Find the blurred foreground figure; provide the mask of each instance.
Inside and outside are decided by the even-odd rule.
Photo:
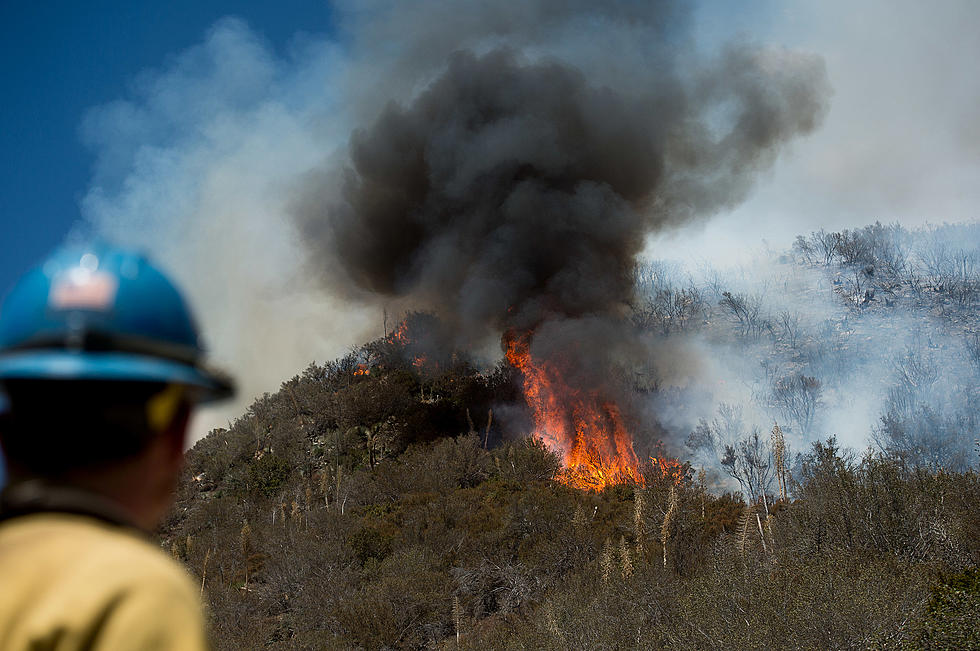
[[[197,588],[185,570],[162,552],[149,536],[170,507],[182,461],[189,418],[194,405],[231,396],[231,382],[201,365],[203,354],[194,322],[176,287],[144,257],[129,251],[93,246],[61,250],[20,280],[0,306],[0,387],[7,398],[0,420],[0,440],[8,467],[8,485],[0,497],[0,650],[150,649],[158,650],[207,648]]]

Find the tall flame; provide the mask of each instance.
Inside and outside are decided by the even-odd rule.
[[[504,339],[506,356],[510,364],[522,372],[525,398],[532,412],[536,436],[550,449],[559,454],[565,466],[559,480],[575,488],[597,490],[611,485],[624,483],[644,484],[639,461],[634,449],[632,438],[626,429],[619,407],[597,391],[577,389],[569,384],[556,364],[534,359],[530,353],[531,332],[520,334],[508,334]]]

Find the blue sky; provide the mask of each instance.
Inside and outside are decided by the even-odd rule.
[[[4,97],[0,105],[0,229],[0,292],[5,292],[20,273],[60,243],[79,216],[79,201],[88,188],[94,158],[79,138],[79,127],[88,109],[127,95],[128,87],[141,71],[165,64],[168,58],[196,43],[216,20],[229,15],[240,16],[278,52],[299,32],[320,33],[331,31],[331,14],[326,0],[281,0],[277,2],[174,0],[162,3],[91,0],[86,3],[48,0],[31,3],[0,2],[0,81]]]

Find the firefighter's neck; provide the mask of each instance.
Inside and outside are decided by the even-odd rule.
[[[145,449],[137,456],[98,470],[76,472],[67,477],[71,485],[96,494],[110,501],[122,510],[133,524],[148,532],[155,530],[173,503],[174,494],[183,459],[183,451],[187,424],[185,419],[151,440]]]

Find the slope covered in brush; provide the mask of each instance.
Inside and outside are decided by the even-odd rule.
[[[914,473],[889,460],[869,456],[859,461],[830,445],[817,445],[803,460],[797,500],[772,504],[769,511],[727,494],[715,497],[691,476],[679,484],[650,477],[645,488],[618,486],[598,493],[575,490],[553,481],[558,459],[531,441],[508,443],[487,451],[476,434],[415,445],[399,456],[338,473],[335,484],[299,473],[269,473],[271,453],[243,462],[267,480],[246,493],[219,487],[185,498],[164,534],[164,543],[199,577],[207,595],[218,648],[336,649],[359,648],[615,648],[780,648],[892,648],[929,643],[941,648],[950,640],[976,641],[970,612],[976,596],[943,583],[943,572],[959,572],[980,562],[980,520],[975,507],[980,491],[977,475]]]
[[[398,329],[334,362],[312,366],[260,400],[227,429],[215,430],[191,450],[177,505],[162,531],[163,542],[202,582],[219,648],[542,648],[945,647],[975,644],[975,568],[980,562],[980,496],[973,422],[975,310],[980,284],[971,273],[943,281],[946,262],[925,268],[931,246],[948,252],[938,260],[970,259],[942,242],[947,230],[911,233],[875,226],[851,232],[812,235],[794,251],[740,275],[680,274],[663,263],[639,271],[631,327],[667,345],[700,346],[721,361],[686,386],[672,385],[638,359],[628,376],[651,405],[648,440],[638,437],[637,450],[649,455],[658,442],[687,463],[678,482],[645,464],[643,483],[589,493],[555,482],[560,459],[526,434],[533,430],[517,372],[504,364],[486,368],[455,348],[434,315],[411,314]],[[855,401],[867,412],[852,428],[877,447],[861,456],[827,438],[860,415]],[[788,446],[778,464],[770,444],[771,419],[779,419]],[[906,242],[905,263],[890,265],[883,242]],[[788,499],[780,499],[775,469],[784,466]],[[830,260],[812,257],[821,239],[832,243]],[[844,257],[854,239],[869,242],[860,256]],[[726,376],[726,364],[742,370]]]

